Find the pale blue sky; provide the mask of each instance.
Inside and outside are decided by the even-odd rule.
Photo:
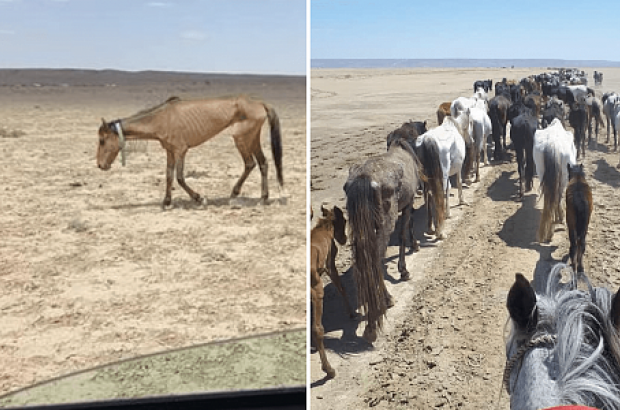
[[[306,0],[0,0],[0,68],[79,68],[137,70],[158,70],[303,75],[306,71]]]
[[[376,58],[391,59],[452,59],[457,58],[472,59],[537,59],[602,60],[620,61],[620,48],[616,46],[620,35],[620,1],[546,0],[505,1],[487,0],[466,1],[460,0],[311,0],[311,58],[316,59]]]

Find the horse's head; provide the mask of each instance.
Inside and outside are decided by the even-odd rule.
[[[108,123],[102,119],[103,122],[98,131],[99,137],[97,153],[97,161],[98,167],[102,170],[109,170],[119,152],[123,147],[118,134],[113,123]]]
[[[346,231],[346,220],[343,213],[341,209],[336,206],[334,206],[333,210],[327,209],[322,206],[321,209],[324,218],[332,221],[334,228],[334,237],[341,245],[345,244],[347,240]]]
[[[562,270],[566,269],[568,265],[558,264],[551,269],[546,280],[546,287],[541,281],[535,288],[526,278],[519,274],[509,292],[507,306],[512,322],[512,330],[506,345],[507,361],[503,381],[511,397],[511,408],[530,409],[546,408],[568,403],[578,403],[597,408],[617,408],[620,404],[620,391],[617,386],[620,382],[617,350],[620,309],[620,297],[607,289],[592,286],[585,273],[573,273],[568,282],[561,282]],[[582,281],[588,286],[588,290],[578,290],[578,281]]]
[[[568,162],[567,165],[569,180],[576,178],[585,179],[585,173],[584,169],[583,164],[576,165],[572,165]]]

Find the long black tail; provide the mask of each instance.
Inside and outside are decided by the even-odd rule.
[[[276,112],[274,108],[265,104],[265,108],[267,112],[268,117],[271,131],[271,142],[272,154],[274,159],[278,181],[281,187],[285,183],[283,182],[282,159],[282,145],[281,130],[280,126],[279,117]]]
[[[437,235],[442,232],[443,225],[445,218],[445,196],[443,188],[443,178],[444,178],[439,155],[439,150],[436,141],[432,138],[426,137],[418,149],[418,155],[428,180],[429,187],[432,194],[435,210]],[[426,205],[431,207],[431,204]]]
[[[382,256],[379,251],[379,240],[376,227],[381,223],[381,215],[380,211],[381,203],[380,193],[374,188],[369,176],[359,176],[346,185],[346,203],[349,219],[351,233],[350,237],[355,263],[355,274],[358,298],[358,306],[366,315],[368,324],[371,329],[381,328],[383,317],[387,310],[387,290],[383,278],[384,274],[382,262]]]

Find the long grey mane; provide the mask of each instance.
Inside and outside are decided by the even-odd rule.
[[[556,404],[574,404],[587,405],[603,409],[620,409],[620,369],[618,363],[618,336],[610,317],[612,302],[614,294],[606,288],[593,288],[584,273],[579,274],[589,289],[584,291],[576,288],[577,281],[574,277],[567,283],[560,282],[562,271],[567,265],[558,263],[552,269],[549,275],[546,288],[543,293],[536,293],[538,316],[537,328],[528,334],[526,330],[520,330],[514,323],[506,345],[508,358],[522,345],[532,339],[545,335],[557,335],[557,340],[549,356],[551,361],[555,362],[555,391],[548,393],[552,400],[557,400]],[[537,400],[530,395],[537,393],[524,389],[512,391],[511,403],[516,408],[526,408]],[[520,367],[516,367],[510,378],[510,384],[514,387],[518,380],[517,369],[533,364],[526,353]],[[541,373],[535,375],[536,379],[553,379],[554,377]],[[552,364],[538,368],[551,373]]]

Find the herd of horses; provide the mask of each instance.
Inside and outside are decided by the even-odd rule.
[[[615,149],[617,145],[616,127],[620,126],[620,97],[614,93],[605,94],[600,101],[587,85],[569,85],[552,81],[547,75],[526,77],[519,82],[504,80],[495,83],[495,95],[491,99],[492,80],[476,81],[473,95],[441,104],[437,111],[438,126],[427,130],[427,122],[409,121],[387,135],[387,151],[351,166],[344,188],[353,261],[352,270],[357,290],[357,308],[367,322],[362,337],[370,343],[374,342],[388,309],[394,302],[384,283],[385,267],[383,263],[389,239],[401,214],[398,270],[403,281],[410,279],[405,260],[405,245],[411,240],[413,250],[420,248],[413,234],[411,214],[416,193],[421,192],[428,212],[426,234],[435,236],[437,240],[445,238],[444,223],[450,214],[449,193],[453,176],[457,184],[459,204],[463,204],[462,183],[475,175],[474,183],[480,181],[480,161],[504,162],[508,148],[514,148],[519,176],[519,198],[532,189],[534,175],[538,176],[543,209],[536,241],[551,242],[554,224],[563,222],[565,208],[570,244],[569,256],[572,278],[567,284],[560,283],[561,271],[566,265],[558,263],[550,274],[547,288],[537,293],[524,276],[518,275],[509,295],[507,306],[514,326],[507,344],[507,363],[504,383],[510,393],[513,408],[541,408],[533,392],[539,392],[544,406],[556,403],[578,403],[620,408],[620,299],[606,289],[592,288],[584,272],[583,261],[587,233],[593,206],[592,192],[586,180],[583,165],[577,165],[577,158],[585,156],[586,127],[590,143],[598,144],[599,125],[603,126],[602,113],[612,122]],[[321,272],[328,272],[345,301],[350,316],[354,315],[339,281],[334,261],[336,251],[335,238],[341,245],[346,241],[344,212],[336,207],[326,211],[311,232],[312,339],[328,379],[336,375],[324,352],[322,319],[323,287]],[[580,280],[588,284],[587,292],[576,288]],[[486,152],[489,136],[493,144],[492,154]],[[559,366],[551,371],[546,367],[551,360]],[[508,122],[512,147],[506,144]],[[593,140],[591,121],[597,124]],[[555,392],[550,397],[545,389]],[[573,131],[565,128],[567,121]]]

